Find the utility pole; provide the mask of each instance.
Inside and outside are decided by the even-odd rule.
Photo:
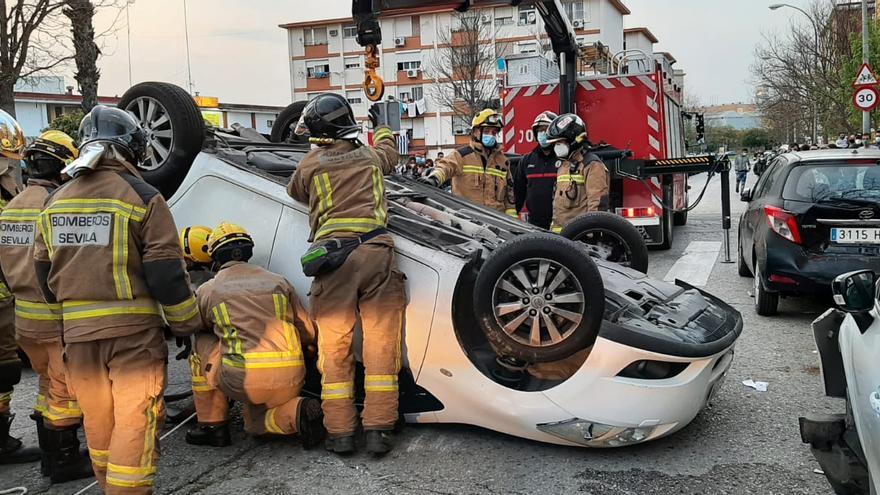
[[[187,82],[189,91],[192,96],[193,93],[193,84],[191,66],[190,51],[188,31],[187,3],[188,1],[184,0],[183,3],[183,7],[185,30],[185,44],[186,48],[187,70],[188,78]]]
[[[868,0],[862,0],[861,12],[862,20],[862,57],[865,64],[869,63],[870,52],[869,41],[869,28],[868,24],[869,20],[868,15]],[[862,127],[862,134],[870,134],[871,130],[871,116],[869,111],[863,112]]]

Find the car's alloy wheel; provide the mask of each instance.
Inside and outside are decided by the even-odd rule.
[[[632,267],[633,253],[624,240],[617,233],[601,229],[591,230],[571,240],[579,241],[584,243],[591,256],[613,262],[623,266]]]
[[[536,347],[552,346],[561,343],[575,331],[582,321],[585,307],[585,294],[579,282],[570,270],[556,261],[542,258],[532,258],[515,263],[497,280],[493,293],[494,314],[496,321],[512,339],[519,343]]]
[[[158,100],[145,96],[134,98],[124,109],[132,114],[142,125],[147,132],[147,142],[149,149],[148,159],[141,164],[140,168],[151,171],[160,168],[168,158],[174,142],[174,129],[167,110]]]

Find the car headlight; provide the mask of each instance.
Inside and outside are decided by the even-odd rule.
[[[538,430],[577,444],[593,447],[615,447],[638,443],[647,440],[659,426],[635,427],[626,427],[614,426],[601,423],[574,418],[565,421],[535,425]]]

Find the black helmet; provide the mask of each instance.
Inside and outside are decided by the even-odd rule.
[[[322,93],[311,100],[305,107],[294,133],[301,135],[308,133],[313,138],[347,139],[355,139],[361,130],[361,126],[356,122],[350,105],[344,97],[334,93]]]
[[[136,165],[144,160],[147,148],[146,132],[135,118],[123,109],[101,105],[97,105],[83,119],[80,125],[78,135],[81,149],[89,143],[109,143],[117,146],[119,150],[127,154],[126,158]]]
[[[570,113],[560,115],[553,120],[550,124],[547,131],[547,143],[553,143],[565,140],[573,151],[587,142],[586,127],[582,119],[578,116]]]

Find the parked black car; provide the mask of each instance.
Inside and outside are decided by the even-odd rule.
[[[738,269],[740,276],[755,276],[755,309],[760,316],[776,314],[779,295],[829,294],[830,283],[837,275],[866,267],[880,272],[880,150],[862,148],[853,150],[823,150],[789,153],[773,158],[753,189],[745,189],[740,197],[750,205],[740,218],[738,242]]]

